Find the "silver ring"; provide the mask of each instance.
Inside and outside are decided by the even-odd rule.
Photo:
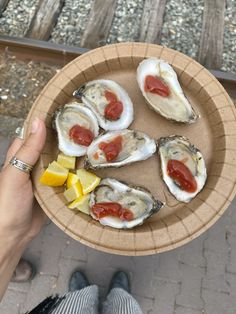
[[[24,139],[24,127],[17,127],[15,131],[16,137],[20,139]]]
[[[10,161],[9,164],[26,173],[30,173],[28,172],[32,171],[33,168],[34,167],[18,159],[14,156]]]

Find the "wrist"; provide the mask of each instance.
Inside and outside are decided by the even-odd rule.
[[[4,248],[9,251],[13,250],[14,251],[23,251],[31,239],[28,239],[12,232],[10,230],[2,228],[0,232],[0,247],[3,248]]]
[[[0,276],[1,280],[0,289],[0,302],[15,269],[25,249],[26,245],[27,244],[23,241],[17,242],[15,238],[6,234],[3,234],[1,229],[0,236]]]

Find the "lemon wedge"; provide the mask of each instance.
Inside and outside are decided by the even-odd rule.
[[[79,181],[79,179],[77,175],[73,173],[71,173],[69,172],[66,184],[67,185],[67,189],[69,189],[73,185]]]
[[[58,163],[55,161],[53,161],[53,162],[49,164],[48,168],[44,171],[39,180],[42,184],[50,186],[62,186],[65,182],[67,179],[69,170],[63,167]]]
[[[65,168],[70,169],[75,169],[75,167],[76,157],[64,155],[65,154],[60,153],[57,158],[57,162],[62,166]]]
[[[63,193],[68,202],[74,201],[74,200],[83,195],[82,191],[82,187],[79,181],[76,181],[78,182],[73,185]]]
[[[98,186],[101,180],[102,179],[98,177],[94,174],[90,172],[85,170],[86,169],[81,169],[77,170],[77,175],[80,181],[82,186],[83,194],[85,194],[89,193],[97,187],[95,186]]]
[[[90,213],[89,201],[90,195],[88,194],[86,195],[81,196],[72,202],[68,207],[71,209],[77,209],[82,212],[89,215]]]

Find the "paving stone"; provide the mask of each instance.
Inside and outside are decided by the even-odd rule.
[[[88,276],[90,281],[95,284],[108,287],[111,279],[114,273],[114,269],[109,263],[109,254],[100,252],[99,255],[100,256],[98,259],[98,253],[97,251],[92,249],[88,249],[87,261],[86,266],[86,272]]]
[[[212,276],[208,275],[203,279],[202,288],[203,286],[203,288],[217,291],[227,293],[229,293],[230,289],[230,288],[226,280],[226,278],[225,274],[220,274]]]
[[[79,269],[83,271],[85,271],[86,267],[86,263],[81,261],[78,261],[70,259],[60,258],[59,263],[58,261],[59,271],[59,275],[55,283],[55,287],[54,288],[56,292],[56,293],[63,294],[68,291],[68,285],[70,277],[72,273],[75,269]],[[88,275],[88,279],[90,280],[90,278]]]
[[[83,261],[87,261],[87,253],[86,246],[71,238],[70,238],[65,242],[67,243],[66,247],[62,249],[61,254],[62,257],[65,258],[79,260]]]
[[[159,265],[160,266],[156,267],[155,272],[154,271],[155,276],[166,279],[170,280],[168,281],[179,282],[181,279],[181,274],[179,264],[179,254],[178,250],[173,250],[173,251],[165,253],[160,254],[159,259]]]
[[[236,236],[236,204],[236,197],[231,204],[231,206],[227,209],[226,216],[227,216],[226,227],[227,231],[235,236]]]
[[[180,267],[182,276],[181,277],[181,289],[179,294],[177,295],[176,300],[176,304],[179,305],[192,308],[195,309],[201,310],[204,306],[203,301],[201,297],[201,282],[205,272],[204,269],[185,264],[181,264]]]
[[[181,307],[183,306],[177,306],[175,310],[174,314],[202,314],[205,312],[201,310],[196,310],[191,308]]]
[[[65,238],[61,238],[56,236],[51,235],[47,235],[44,239],[44,241],[42,247],[42,251],[43,253],[41,257],[40,269],[39,270],[42,275],[58,276],[59,272],[59,267],[58,265],[61,254],[61,252],[65,249],[68,244],[69,239]]]
[[[228,260],[228,256],[229,250],[225,237],[225,233],[212,231],[211,236],[205,241],[204,246],[204,256],[206,259],[207,268],[206,266],[206,275],[203,280],[202,286],[204,288],[218,291],[229,292],[229,287],[225,279],[226,264]]]
[[[66,293],[70,276],[74,269],[79,268],[85,271],[90,281],[99,285],[101,300],[105,298],[112,275],[118,269],[123,269],[130,274],[132,286],[132,292],[139,302],[144,314],[166,314],[170,313],[185,314],[200,314],[203,309],[208,314],[233,314],[236,307],[236,274],[227,272],[222,277],[222,271],[227,264],[227,271],[232,271],[236,260],[234,252],[235,244],[235,235],[229,231],[227,242],[225,239],[227,218],[224,218],[201,237],[181,248],[165,253],[144,257],[130,257],[113,255],[105,253],[86,247],[70,238],[53,223],[48,223],[37,238],[33,240],[23,255],[34,262],[39,270],[46,270],[47,275],[37,275],[33,281],[24,285],[10,284],[10,292],[15,293],[19,304],[23,306],[21,312],[31,309],[50,293]],[[11,304],[8,298],[5,302],[9,308],[2,314],[15,314]],[[204,241],[204,256],[199,255]],[[208,289],[202,289],[201,282],[204,276],[204,286]],[[227,252],[231,252],[229,260]],[[0,314],[3,310],[0,306]],[[219,291],[215,291],[216,286]],[[204,298],[200,298],[203,293]],[[219,306],[214,304],[219,302]]]
[[[36,270],[36,271],[40,271],[41,264],[40,266],[42,254],[42,249],[44,241],[44,231],[43,228],[36,238],[33,239],[26,249],[23,255],[24,255],[24,258],[30,261],[35,266]]]
[[[31,285],[31,281],[18,284],[20,283],[11,282],[9,283],[8,288],[9,290],[18,292],[23,294],[24,293],[28,293],[28,292],[30,289]]]
[[[213,251],[218,252],[219,255],[227,255],[228,253],[228,248],[226,240],[226,232],[225,228],[224,221],[226,218],[226,216],[222,217],[208,232],[208,237],[205,239],[204,244],[204,249]]]
[[[47,297],[51,295],[56,293],[55,289],[55,285],[57,278],[52,276],[44,276],[39,274],[38,273],[33,281],[32,281],[30,289],[27,295],[26,300],[23,306],[23,310],[24,312],[28,311],[32,309]]]
[[[135,264],[134,263],[134,258],[130,258],[126,256],[122,256],[110,254],[108,254],[105,258],[109,260],[109,264],[112,268],[116,269],[120,269],[128,271],[129,270],[133,268]],[[88,250],[90,250],[89,248]]]
[[[137,301],[141,307],[143,314],[154,314],[153,309],[154,299],[141,296],[140,295],[132,294],[133,296]]]
[[[206,236],[205,234],[178,249],[179,253],[178,255],[179,257],[179,261],[183,262],[182,263],[198,267],[205,267],[206,265],[206,261],[204,257],[203,256],[203,241],[205,240]]]
[[[235,308],[235,313],[236,311],[236,274],[234,274],[230,273],[226,274],[226,279],[230,287],[230,306],[234,308]]]
[[[208,250],[208,251],[204,253],[207,259],[207,266],[206,275],[203,280],[202,284],[203,288],[214,290],[218,291],[229,292],[229,287],[226,281],[225,275],[226,261],[227,260],[224,261],[220,260],[220,259],[216,252]]]
[[[180,284],[164,280],[165,279],[157,279],[154,281],[155,293],[154,304],[153,309],[154,313],[161,313],[170,314],[174,313],[175,302],[176,296],[179,293],[180,289]]]
[[[159,256],[147,256],[145,257],[133,257],[132,259],[134,264],[132,268],[129,268],[129,272],[132,274],[131,279],[132,287],[133,287],[132,291],[136,294],[144,296],[148,298],[154,298],[156,294],[155,284],[154,281],[155,281],[154,270],[158,266]]]
[[[22,306],[26,298],[26,293],[23,293],[21,292],[8,289],[4,296],[4,297],[1,303],[0,304],[0,313],[3,314],[18,314],[21,312]]]
[[[232,299],[231,298],[228,294],[210,290],[204,289],[202,291],[202,296],[205,304],[204,313],[207,314],[221,314],[225,313],[226,314],[235,314],[236,312],[235,308],[236,309],[232,303]]]
[[[46,224],[44,228],[45,232],[45,234],[47,234],[63,238],[72,239],[66,234],[65,233],[65,232],[61,230],[58,226],[48,219],[48,222]]]
[[[225,292],[229,292],[229,287],[225,279],[225,275],[226,265],[229,261],[229,256],[230,252],[229,241],[226,240],[226,229],[227,215],[224,215],[213,228],[210,229],[208,233],[208,237],[204,243],[204,256],[206,259],[207,268],[206,269],[206,275],[203,281],[203,287],[209,289],[221,291]]]

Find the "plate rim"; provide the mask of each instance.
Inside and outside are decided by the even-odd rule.
[[[26,129],[26,134],[29,134],[29,128],[35,113],[38,104],[43,98],[50,99],[48,92],[52,86],[57,89],[56,92],[65,91],[60,84],[66,85],[69,82],[73,82],[73,74],[75,67],[82,73],[86,70],[80,69],[83,59],[88,61],[83,66],[89,66],[95,69],[102,64],[108,65],[108,60],[117,60],[123,68],[130,58],[144,59],[151,53],[155,53],[157,57],[163,59],[173,65],[177,73],[182,70],[184,74],[190,65],[195,73],[190,82],[194,82],[196,78],[201,77],[201,73],[206,74],[217,87],[221,92],[219,95],[223,94],[227,101],[233,112],[234,118],[231,122],[236,126],[236,110],[233,103],[224,88],[210,72],[197,62],[191,58],[175,50],[159,45],[144,43],[122,43],[109,45],[94,49],[80,56],[69,63],[58,72],[46,85],[35,101],[30,111],[25,123]],[[218,220],[228,207],[236,193],[236,173],[233,173],[234,177],[233,186],[219,209],[211,219],[205,224],[203,223],[201,227],[193,233],[182,239],[159,247],[155,245],[153,248],[142,249],[117,249],[106,246],[100,242],[96,244],[86,239],[80,237],[71,231],[64,225],[48,210],[47,205],[41,198],[37,186],[35,170],[33,172],[34,192],[35,196],[43,210],[54,223],[73,238],[91,247],[105,252],[122,255],[147,255],[167,251],[173,249],[189,242],[207,230]],[[223,132],[223,137],[227,137],[226,150],[231,151],[227,148],[230,144],[232,138],[236,133],[232,132],[233,126],[230,126],[229,134]],[[222,127],[226,129],[225,124],[227,121],[223,120],[222,114],[216,105],[216,110],[222,119]],[[219,178],[223,170],[225,163],[226,165],[229,158],[226,156],[219,175]],[[184,69],[181,63],[183,60],[187,63]],[[48,115],[42,112],[42,118],[46,119]],[[212,192],[209,193],[209,197],[216,190],[212,189]],[[236,164],[229,163],[234,169]],[[201,85],[201,78],[196,80]],[[114,58],[114,53],[117,53],[117,58]],[[93,226],[98,222],[92,221]],[[37,117],[41,113],[37,110]],[[129,232],[136,233],[135,229]],[[43,161],[41,157],[38,164]],[[179,58],[179,64],[175,61]],[[100,225],[100,228],[104,229],[106,228]],[[153,244],[157,243],[153,238]],[[204,85],[201,90],[204,90]],[[207,100],[210,101],[212,97]],[[195,214],[193,212],[190,216]],[[167,232],[169,233],[167,225]],[[64,82],[61,81],[62,77]]]

